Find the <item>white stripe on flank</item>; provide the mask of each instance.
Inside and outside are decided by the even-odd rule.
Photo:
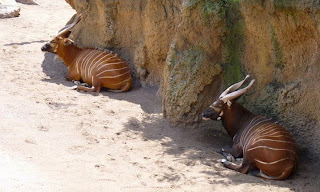
[[[94,53],[91,49],[90,51],[83,60],[81,64],[82,64],[81,67],[81,73],[83,74],[84,72],[84,76],[82,77],[85,77],[85,67],[89,60],[89,59]]]
[[[131,79],[131,75],[129,78],[125,80],[120,82],[121,83],[111,84],[114,85],[119,85],[125,82],[130,80]]]
[[[266,162],[255,159],[254,160],[262,164],[268,164],[269,165],[278,163],[285,160],[290,160],[290,158],[284,158],[279,160],[271,162]]]
[[[92,71],[91,70],[92,68],[96,63],[97,62],[93,63],[95,59],[99,57],[103,54],[104,54],[104,52],[100,52],[100,54],[94,57],[91,63],[91,65],[89,65],[88,69],[87,67],[88,76],[92,76]]]
[[[90,73],[89,69],[94,63],[93,64],[94,60],[98,57],[97,56],[101,54],[101,52],[97,50],[95,51],[97,51],[90,59],[90,63],[87,64],[89,65],[87,65],[85,70],[86,72],[87,77],[90,78]]]
[[[125,62],[123,60],[119,58],[117,59],[111,59],[115,57],[114,56],[110,57],[106,59],[101,62],[99,62],[97,66],[95,67],[99,69],[104,66],[100,66],[105,64],[110,62],[108,61],[110,60],[122,62]],[[96,71],[98,71],[97,69]]]
[[[124,69],[128,69],[128,67],[122,67],[124,68],[112,69],[105,70],[96,75],[97,76],[98,76],[106,72],[115,71],[123,70]]]
[[[266,131],[273,131],[274,125],[274,123],[268,123],[270,122],[261,121],[261,122],[265,122],[264,124],[263,124],[259,126],[251,133],[246,137],[254,137],[261,134]]]
[[[254,145],[256,143],[263,141],[269,141],[273,142],[286,143],[295,144],[293,142],[281,140],[267,139],[261,139],[261,137],[257,137],[259,138],[255,138],[251,144]]]
[[[267,130],[273,131],[274,126],[273,126],[274,124],[269,125],[271,124],[267,125],[264,127],[263,125],[263,127],[259,129],[260,128],[257,128],[255,134],[252,134],[251,137],[250,137],[246,139],[245,140],[246,143],[243,144],[244,148],[243,146],[243,151],[247,151],[246,150],[249,144],[251,144],[251,143],[255,138],[260,136],[262,132],[263,132]]]
[[[110,55],[112,55],[112,53],[109,53],[107,54],[102,57],[91,66],[89,70],[90,70],[90,74],[92,74],[92,70],[96,68],[94,67],[98,64],[100,64],[100,61],[104,59],[106,57]],[[104,53],[103,51],[102,53]]]
[[[263,125],[259,127],[251,134],[249,138],[246,139],[252,140],[254,137],[258,136],[263,135],[263,132],[267,131],[265,132],[275,131],[273,130],[274,128],[274,124],[268,124],[270,123]]]
[[[91,55],[88,59],[85,65],[84,66],[85,77],[88,78],[89,76],[88,70],[87,70],[90,65],[91,67],[93,60],[92,59],[96,57],[94,56],[98,53],[100,53],[96,50],[92,50],[93,54],[91,54]]]
[[[249,130],[248,130],[246,135],[243,137],[244,143],[244,144],[243,148],[245,149],[250,141],[251,141],[251,138],[255,136],[257,132],[260,132],[259,125],[260,124],[264,122],[268,121],[270,120],[263,117],[264,119],[260,121],[259,121],[255,124],[251,126]],[[257,126],[259,127],[254,130],[255,131],[250,132],[253,127],[256,127]],[[260,127],[262,126],[263,128],[263,125],[260,125]]]
[[[295,153],[296,153],[296,152],[289,149],[279,149],[266,146],[258,146],[251,148],[246,151],[251,151],[256,149],[260,149],[260,148],[272,150],[277,151],[289,151]]]
[[[77,70],[78,75],[79,73],[79,68],[78,67],[79,61],[85,53],[87,50],[83,50],[80,55],[79,55],[75,61],[75,66]]]
[[[111,78],[116,78],[124,75],[130,73],[130,71],[128,71],[124,73],[119,75],[113,76],[107,76],[99,77],[100,79]]]
[[[283,130],[277,130],[277,131],[271,134],[268,135],[270,136],[274,136],[272,135],[284,133],[284,136],[289,134],[287,133],[289,132],[287,132]]]
[[[89,50],[90,52],[89,48],[88,50],[83,51],[77,59],[76,62],[77,73],[80,75],[81,75],[79,70],[79,66],[80,60],[82,62],[83,55],[84,57],[86,55]],[[80,67],[82,67],[81,65]]]
[[[100,64],[104,64],[105,62],[117,57],[117,56],[112,53],[109,53],[114,55],[110,57],[103,61],[104,62],[99,63],[99,65],[99,66],[96,67],[99,67],[101,65]],[[120,59],[114,59],[117,60],[122,60]]]
[[[99,67],[96,71],[100,71],[100,69],[106,66],[113,65],[124,64],[124,63],[122,60],[121,62],[113,63],[108,63],[103,65]]]
[[[250,122],[244,129],[243,134],[242,132],[242,137],[240,138],[240,142],[243,143],[243,139],[247,137],[245,136],[249,133],[250,129],[251,129],[253,128],[252,123],[254,124],[257,119],[258,121],[261,117],[262,116],[257,116],[253,118]]]
[[[276,132],[277,130],[278,125],[277,125],[273,123],[274,124],[271,124],[267,127],[261,131],[261,135],[268,136],[273,132]]]

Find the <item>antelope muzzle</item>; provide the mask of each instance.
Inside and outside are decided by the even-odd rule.
[[[51,47],[52,48],[50,44],[48,43],[45,44],[45,45],[41,47],[41,51],[46,52],[50,51]]]
[[[218,115],[216,114],[215,113],[212,109],[208,109],[206,110],[202,113],[202,119],[205,120],[210,120],[210,119],[214,120],[216,118],[214,117]]]

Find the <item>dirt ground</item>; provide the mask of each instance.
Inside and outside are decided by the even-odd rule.
[[[138,191],[149,192],[188,191],[270,191],[320,191],[319,163],[302,156],[298,172],[291,179],[284,181],[269,181],[238,173],[224,168],[217,160],[222,158],[216,151],[229,142],[229,138],[216,129],[208,128],[191,129],[170,127],[162,117],[160,100],[156,93],[157,87],[136,87],[129,93],[117,93],[103,92],[98,95],[79,92],[69,89],[73,84],[63,79],[66,69],[52,54],[45,54],[40,51],[41,46],[63,26],[75,12],[64,0],[38,0],[39,5],[27,5],[19,4],[21,11],[20,17],[0,20],[0,72],[1,78],[0,87],[0,191]]]

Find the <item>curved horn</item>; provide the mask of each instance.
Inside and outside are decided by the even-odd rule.
[[[251,88],[255,81],[255,79],[251,80],[251,81],[248,86],[244,88],[228,94],[221,98],[219,99],[221,100],[225,103],[242,95],[245,93]]]
[[[60,30],[59,31],[57,35],[55,36],[58,37],[63,36],[64,34],[68,32],[81,20],[82,16],[80,13],[79,17],[78,15],[71,24],[67,25]]]
[[[241,81],[231,86],[224,91],[219,97],[220,99],[229,93],[234,91],[238,89],[240,87],[241,87],[242,84],[246,82],[245,81],[251,76],[249,75],[247,75],[244,80]]]

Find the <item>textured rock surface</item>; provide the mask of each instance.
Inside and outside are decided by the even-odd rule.
[[[299,1],[283,0],[279,1],[267,0],[247,0],[243,1],[223,0],[135,0],[102,0],[90,1],[66,0],[77,12],[83,14],[83,21],[75,27],[73,34],[77,43],[82,46],[105,48],[112,49],[121,54],[131,65],[136,77],[144,83],[160,84],[159,94],[162,98],[164,115],[172,123],[181,125],[199,123],[201,111],[227,86],[241,79],[248,73],[257,79],[257,83],[251,91],[240,101],[253,111],[273,117],[292,131],[303,149],[308,148],[312,155],[320,155],[319,145],[320,141],[320,102],[319,79],[320,63],[319,46],[320,15],[318,1],[305,0]]]
[[[19,16],[20,9],[16,3],[16,1],[14,0],[0,0],[0,18],[10,18]]]
[[[255,1],[243,1],[241,8],[245,23],[246,45],[244,56],[245,56],[244,62],[245,70],[255,76],[258,80],[255,90],[251,92],[252,96],[247,98],[254,101],[250,108],[260,113],[265,113],[280,121],[293,132],[301,148],[308,148],[320,156],[320,115],[319,111],[320,107],[320,89],[319,80],[320,65],[319,42],[320,38],[319,33],[320,26],[318,21],[320,17],[319,10],[319,4],[315,1],[301,1],[294,3],[294,1],[285,1],[272,3],[268,1],[258,3]]]
[[[213,81],[220,74],[222,70],[218,63],[222,63],[221,43],[224,32],[224,22],[218,14],[222,10],[218,3],[213,3],[210,1],[200,1],[190,2],[186,1],[182,3],[181,14],[181,21],[177,29],[169,50],[167,59],[165,63],[164,74],[162,78],[161,87],[163,110],[165,116],[173,123],[183,125],[200,121],[199,117],[204,107],[207,107],[212,100],[213,91],[221,86]],[[217,7],[206,14],[203,13],[208,6]]]
[[[77,41],[80,45],[93,47],[108,48],[118,52],[131,63],[138,77],[148,83],[155,83],[160,81],[169,46],[175,33],[175,30],[179,20],[179,9],[180,1],[171,2],[163,0],[154,0],[150,1],[140,0],[133,1],[129,0],[113,1],[105,1],[101,0],[85,2],[79,2],[72,0],[67,0],[68,3],[80,13],[84,14],[83,22],[78,25],[73,33]]]

